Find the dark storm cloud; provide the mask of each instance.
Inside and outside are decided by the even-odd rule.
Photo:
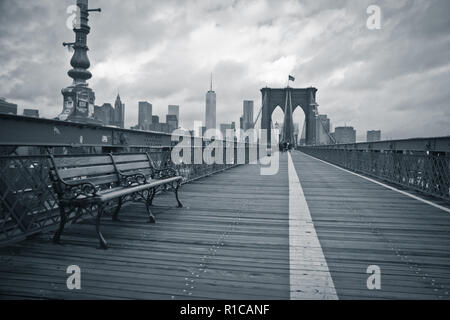
[[[91,13],[90,20],[92,31],[89,38],[92,79],[89,84],[95,89],[98,104],[113,102],[119,91],[127,106],[126,125],[134,125],[137,120],[137,101],[149,100],[161,117],[166,113],[168,104],[181,104],[182,125],[191,127],[194,120],[204,120],[205,94],[209,87],[210,72],[214,72],[214,88],[217,93],[218,123],[239,120],[243,99],[254,99],[257,110],[261,105],[260,88],[266,86],[285,86],[288,73],[297,76],[296,87],[317,86],[320,112],[328,114],[335,126],[347,124],[355,126],[361,139],[367,129],[381,129],[387,138],[450,134],[448,123],[450,119],[449,102],[450,63],[448,57],[450,46],[450,2],[446,0],[353,1],[349,0],[310,1],[228,0],[217,1],[197,0],[186,1],[90,0],[90,7],[102,7],[103,13]],[[74,33],[66,28],[67,8],[74,0],[54,1],[0,0],[0,94],[24,107],[38,107],[44,117],[55,117],[61,110],[61,89],[71,83],[67,75],[71,54],[61,46],[62,41],[73,41]],[[367,7],[372,4],[379,5],[382,11],[382,30],[371,31],[366,28]]]

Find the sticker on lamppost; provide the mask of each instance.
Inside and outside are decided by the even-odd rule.
[[[70,265],[67,269],[66,273],[71,275],[67,278],[66,284],[68,289],[71,290],[81,290],[81,270],[79,266],[75,265]]]
[[[366,283],[369,290],[381,290],[381,270],[379,266],[375,265],[370,265],[367,269],[366,273],[371,275],[368,278]]]
[[[369,30],[377,30],[381,29],[381,10],[379,6],[375,5],[370,5],[367,9],[366,13],[370,15],[367,20],[366,25]]]

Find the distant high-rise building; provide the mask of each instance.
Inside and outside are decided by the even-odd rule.
[[[207,128],[204,126],[199,126],[198,129],[198,135],[201,137],[205,136],[205,135]]]
[[[15,104],[7,102],[5,98],[0,98],[0,114],[10,114],[17,115],[17,111],[18,107],[17,104]]]
[[[252,101],[244,101],[243,104],[243,129],[246,130],[251,129],[253,128],[254,114],[254,102]]]
[[[341,144],[355,143],[356,141],[356,130],[352,127],[336,127],[335,130],[334,137],[336,141],[336,143]]]
[[[318,117],[322,124],[325,131],[329,133],[331,129],[331,124],[330,119],[326,116],[328,115],[319,115]]]
[[[233,122],[231,124],[231,129],[235,131],[236,131],[236,124],[237,123]]]
[[[149,130],[149,128],[152,123],[152,104],[146,101],[142,101],[137,105],[139,106],[138,125],[142,130]]]
[[[177,118],[178,122],[180,121],[180,117],[179,113],[180,111],[180,107],[177,105],[169,105],[168,108],[168,115],[175,115]]]
[[[124,128],[125,108],[125,104],[122,103],[119,93],[118,95],[115,102],[114,119],[114,125],[120,128]]]
[[[212,75],[211,77],[211,83],[210,90],[207,92],[206,97],[206,106],[205,121],[205,125],[207,130],[212,129],[216,129],[216,94],[214,90],[213,92],[212,81]]]
[[[166,123],[152,123],[149,127],[149,131],[161,132],[166,133],[172,133],[173,129],[173,127]]]
[[[277,130],[279,133],[278,137],[276,137],[276,138],[278,142],[281,141],[282,132],[283,128],[283,123],[279,124],[281,123],[275,122],[275,124],[273,126],[273,130]]]
[[[159,122],[159,116],[152,116],[152,124],[158,124]]]
[[[232,129],[232,124],[220,124],[220,129],[222,136],[224,139],[227,138],[227,130],[232,130],[233,128]]]
[[[299,137],[299,143],[301,146],[306,145],[306,123],[304,123],[303,126],[302,131]],[[330,133],[330,135],[332,135],[334,140],[334,133]]]
[[[39,110],[35,109],[24,109],[23,114],[25,116],[30,117],[39,118]]]
[[[379,130],[373,130],[371,131],[367,131],[367,142],[374,142],[381,141],[381,131]]]
[[[294,123],[294,138],[296,143],[300,142],[299,141],[300,129],[300,124],[298,123]]]
[[[172,131],[176,129],[178,129],[178,119],[176,115],[173,115],[170,114],[166,115],[166,122],[172,129]]]
[[[115,114],[113,106],[109,103],[106,103],[101,106],[94,106],[94,119],[98,120],[99,121],[104,125],[114,125],[114,118]]]

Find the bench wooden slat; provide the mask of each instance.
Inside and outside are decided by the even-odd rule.
[[[110,165],[104,165],[85,167],[79,167],[68,169],[62,169],[58,170],[59,174],[62,179],[68,179],[78,177],[83,177],[96,176],[116,173],[114,166],[112,164]]]
[[[114,155],[114,160],[117,164],[127,162],[134,162],[147,161],[148,163],[148,159],[146,154],[131,154],[127,155]]]
[[[55,157],[55,163],[58,168],[65,167],[69,167],[90,166],[99,165],[112,164],[111,156],[105,155],[98,155],[96,156],[88,156],[66,157]]]
[[[75,180],[75,182],[80,183],[87,182],[91,182],[95,185],[100,185],[112,183],[117,183],[119,180],[118,176],[115,172],[114,174],[110,174],[106,175],[91,177],[85,179]]]
[[[135,174],[140,173],[147,177],[153,174],[153,170],[149,169],[141,169],[139,170],[135,170],[125,171],[121,172],[126,175]]]
[[[145,169],[150,168],[150,165],[148,161],[144,162],[134,162],[122,164],[118,164],[117,167],[120,171],[135,170],[141,169]]]

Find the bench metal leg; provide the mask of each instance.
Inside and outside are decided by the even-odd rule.
[[[157,191],[156,188],[152,188],[151,191],[148,191],[152,193],[151,194],[148,199],[148,202],[147,202],[149,206],[152,206],[153,202],[155,196]]]
[[[152,212],[150,208],[156,192],[156,190],[152,189],[148,191],[148,194],[146,203],[146,207],[147,213],[149,217],[149,223],[155,223],[156,221],[156,219]]]
[[[65,225],[67,221],[67,216],[65,210],[63,206],[61,206],[59,207],[60,213],[60,223],[59,228],[56,232],[53,238],[53,242],[56,244],[60,244],[60,239],[62,234],[64,230]]]
[[[179,199],[178,191],[180,186],[180,182],[179,184],[178,182],[175,188],[175,196],[178,204],[178,208],[183,208],[183,205]]]
[[[156,223],[156,219],[152,212],[151,211],[150,207],[147,203],[146,207],[147,213],[149,217],[149,223]]]
[[[120,211],[122,207],[123,203],[122,197],[120,198],[119,199],[118,206],[115,210],[114,215],[113,213],[112,220],[115,221],[120,221],[120,219],[118,217]]]
[[[104,249],[105,251],[108,247],[107,243],[101,232],[100,227],[101,222],[101,218],[104,212],[104,207],[102,204],[98,206],[98,211],[96,221],[96,231],[99,239],[100,245],[99,249]]]
[[[79,218],[82,216],[83,212],[82,213],[83,208],[79,207],[77,210],[75,217],[76,218],[74,218],[72,223],[74,224],[78,223]]]

